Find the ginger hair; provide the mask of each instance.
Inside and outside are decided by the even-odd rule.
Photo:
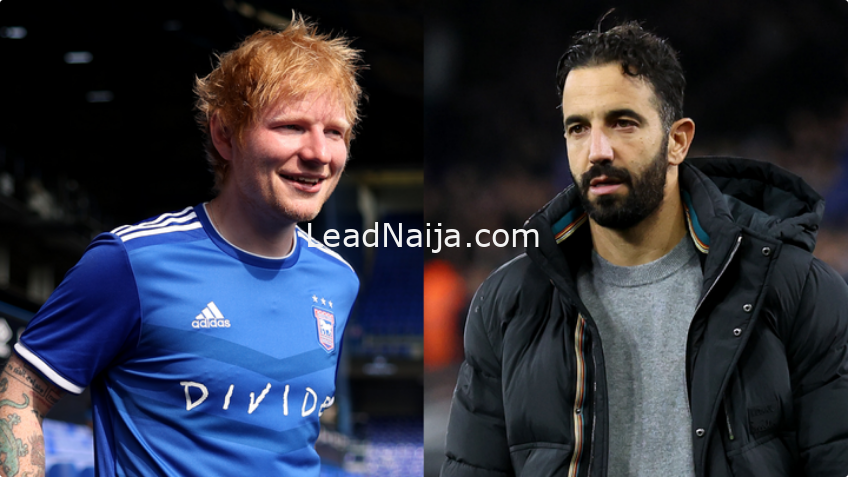
[[[282,31],[262,30],[250,35],[234,49],[218,56],[218,64],[210,74],[202,78],[196,78],[194,89],[197,99],[195,106],[197,111],[196,120],[204,133],[207,159],[215,177],[214,191],[218,192],[226,179],[229,164],[216,149],[211,139],[210,122],[215,114],[238,143],[243,145],[243,134],[246,128],[256,123],[267,109],[285,101],[298,100],[313,92],[333,92],[344,106],[346,119],[351,126],[344,139],[348,146],[354,135],[354,128],[359,118],[359,106],[363,93],[357,81],[359,71],[364,68],[361,63],[361,51],[350,47],[350,40],[344,37],[318,33],[316,26],[299,15],[293,15],[293,21]]]

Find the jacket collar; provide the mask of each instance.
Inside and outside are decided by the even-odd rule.
[[[697,249],[702,253],[707,254],[709,251],[709,245],[710,241],[709,236],[701,225],[694,207],[691,196],[686,190],[682,190],[681,194],[687,225],[687,230]],[[578,203],[560,219],[551,225],[551,230],[558,245],[567,239],[588,221],[588,215],[584,210],[582,206]]]
[[[801,246],[811,251],[815,243],[815,234],[823,212],[824,204],[822,198],[799,178],[769,163],[737,158],[710,157],[687,159],[679,168],[679,181],[689,235],[700,252],[716,257],[705,260],[705,278],[709,277],[733,246],[734,238],[744,230]],[[545,271],[554,283],[567,287],[574,280],[572,275],[591,243],[588,227],[584,227],[589,218],[580,204],[578,189],[573,185],[564,190],[525,222],[525,229],[534,230],[539,234],[539,246],[527,248],[527,255]]]
[[[816,236],[824,211],[824,199],[800,178],[789,172],[770,163],[740,158],[719,157],[687,158],[680,172],[682,182],[687,182],[686,190],[691,191],[700,216],[705,218],[705,222],[714,214],[718,219],[715,224],[704,224],[705,230],[712,236],[714,227],[718,230],[730,221],[754,233],[797,246],[812,252],[815,246]],[[710,195],[702,201],[694,195],[698,190],[705,190]],[[715,204],[715,214],[710,213],[711,204]]]

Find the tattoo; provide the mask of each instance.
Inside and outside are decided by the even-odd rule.
[[[5,420],[0,420],[0,466],[7,477],[17,476],[20,469],[20,462],[19,458],[28,455],[28,445],[14,435],[12,428],[21,422],[20,416],[16,413],[12,413],[7,416]],[[8,406],[17,409],[23,409],[29,406],[29,398],[23,393],[24,402],[19,404],[9,399],[0,400],[0,408]],[[0,380],[0,389],[5,390],[8,386],[8,382],[5,377]]]
[[[0,393],[5,392],[8,386],[7,376],[21,383],[34,392],[34,396],[45,402],[51,407],[56,404],[62,395],[51,386],[47,385],[37,372],[32,371],[28,366],[17,366],[10,362],[7,363],[3,372],[4,377],[0,381]]]
[[[32,466],[38,469],[45,469],[45,450],[43,438],[40,434],[31,434],[28,439],[30,448],[32,452],[31,455],[31,462]],[[42,471],[39,475],[44,475]]]

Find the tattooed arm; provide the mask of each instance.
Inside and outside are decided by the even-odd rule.
[[[62,395],[63,391],[45,379],[35,370],[13,353],[0,376],[0,477],[43,477],[45,473],[45,459],[42,423],[44,417]]]

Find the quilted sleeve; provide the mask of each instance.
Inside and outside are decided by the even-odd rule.
[[[491,330],[492,317],[491,300],[483,300],[491,294],[483,292],[486,287],[485,282],[478,291],[471,304],[466,324],[464,341],[465,349],[465,359],[461,367],[453,397],[446,439],[446,459],[441,470],[441,477],[504,477],[514,475],[511,464],[505,425],[499,350],[492,344],[492,336],[496,331]]]
[[[791,374],[794,404],[798,421],[798,443],[806,475],[826,477],[844,477],[848,472],[848,287],[842,277],[819,260],[813,260],[804,289],[790,339],[787,344],[787,353]]]

